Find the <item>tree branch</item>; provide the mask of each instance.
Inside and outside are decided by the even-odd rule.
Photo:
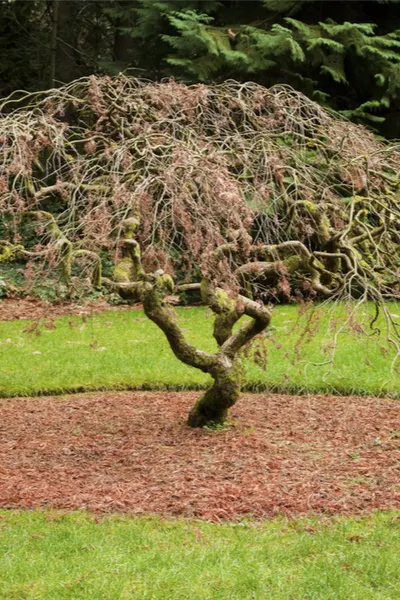
[[[209,374],[217,363],[216,356],[206,352],[197,349],[187,342],[183,333],[176,320],[176,315],[173,310],[162,305],[159,293],[155,285],[149,282],[142,282],[138,284],[140,288],[140,296],[143,302],[143,306],[147,317],[155,323],[165,334],[172,350],[177,358],[186,364]]]

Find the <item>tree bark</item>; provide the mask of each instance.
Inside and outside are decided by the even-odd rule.
[[[55,87],[56,64],[57,58],[57,40],[58,32],[59,10],[59,0],[53,0],[52,7],[53,11],[52,16],[52,23],[51,46],[51,50],[50,73],[50,87]]]
[[[242,347],[267,327],[270,321],[270,313],[265,307],[242,296],[236,302],[222,289],[215,289],[205,280],[202,285],[202,298],[216,314],[214,336],[219,346],[219,350],[215,355],[196,349],[187,342],[173,312],[163,305],[159,294],[160,288],[148,281],[143,281],[140,292],[146,314],[164,333],[176,357],[184,363],[210,374],[214,381],[212,387],[201,396],[188,416],[188,425],[192,427],[201,427],[222,424],[226,419],[229,408],[235,404],[239,397],[241,389],[241,365],[238,353]],[[233,327],[244,313],[253,319],[233,333]]]
[[[241,361],[238,355],[242,348],[269,325],[271,317],[269,310],[264,306],[236,293],[231,295],[221,288],[216,288],[205,278],[200,285],[201,295],[204,303],[210,307],[216,315],[213,334],[219,348],[218,352],[213,354],[197,349],[188,342],[173,310],[165,305],[162,300],[163,294],[173,292],[175,287],[172,278],[162,272],[145,273],[141,263],[141,254],[139,244],[134,240],[137,224],[136,220],[128,219],[124,225],[124,242],[131,253],[132,266],[135,268],[136,282],[102,280],[104,284],[122,293],[128,290],[138,294],[143,303],[145,314],[151,320],[163,331],[175,356],[184,363],[211,375],[214,381],[213,385],[201,396],[189,414],[187,424],[192,427],[201,427],[222,424],[226,420],[229,408],[234,405],[240,396],[242,374]],[[234,332],[234,326],[244,314],[252,318]]]
[[[50,0],[52,8],[51,57],[50,64],[50,74],[51,86],[55,87],[91,73],[98,60],[100,43],[98,25],[99,13],[102,4],[95,0],[91,1],[85,0]],[[94,27],[92,33],[87,31],[88,23]]]
[[[213,385],[198,400],[189,414],[187,423],[191,427],[202,427],[223,424],[226,420],[229,408],[234,405],[240,396],[241,386],[241,371],[239,359],[230,360],[226,355],[222,354],[216,368],[211,373],[214,379]]]
[[[77,77],[81,75],[80,71],[77,66],[75,58],[76,48],[78,44],[77,24],[75,20],[76,12],[76,4],[71,0],[55,0],[58,4],[58,12],[57,17],[58,21],[57,30],[56,60],[55,69],[55,77],[56,83],[68,83]]]

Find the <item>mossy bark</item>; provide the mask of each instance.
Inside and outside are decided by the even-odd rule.
[[[220,361],[217,367],[211,374],[214,378],[214,383],[198,400],[192,409],[189,414],[187,423],[191,427],[200,427],[217,425],[224,423],[227,417],[228,411],[236,402],[240,396],[241,384],[242,379],[240,366],[238,358],[232,361],[222,354]]]
[[[38,220],[42,220],[48,232],[52,237],[56,243],[59,253],[61,274],[65,282],[69,283],[71,279],[71,274],[73,254],[73,244],[64,234],[59,227],[54,217],[50,212],[39,210],[35,211],[25,211],[24,216],[35,218]]]
[[[125,256],[115,265],[113,273],[113,280],[116,282],[126,283],[134,281],[135,272],[133,263],[131,258],[128,254],[127,256]]]
[[[139,227],[139,220],[135,217],[131,217],[124,220],[121,225],[122,239],[122,259],[115,265],[113,275],[113,281],[126,284],[140,280],[144,276],[144,271],[141,264],[141,256],[139,244],[134,238],[135,234]],[[124,299],[128,299],[138,301],[139,298],[134,287],[121,288],[121,295]]]
[[[238,400],[241,388],[241,364],[238,354],[239,350],[256,335],[265,329],[270,321],[269,311],[264,307],[244,297],[240,297],[235,302],[224,290],[218,289],[214,290],[208,282],[202,281],[202,298],[216,314],[216,321],[214,329],[214,336],[219,346],[219,350],[215,355],[196,349],[187,342],[172,310],[163,305],[160,295],[161,287],[168,287],[168,282],[161,277],[157,278],[158,284],[145,281],[140,285],[144,309],[146,314],[165,334],[172,350],[178,359],[187,364],[210,374],[214,381],[213,386],[201,396],[188,416],[188,425],[192,427],[201,427],[222,424],[226,419],[229,408]],[[233,334],[232,327],[244,313],[253,318]]]
[[[0,240],[0,262],[10,262],[15,260],[19,250],[24,248],[20,245],[14,245],[7,241]]]
[[[239,398],[241,383],[239,360],[228,356],[223,350],[216,354],[211,354],[198,350],[187,342],[172,310],[163,305],[156,287],[148,282],[143,282],[141,293],[146,315],[161,328],[167,338],[171,348],[178,359],[187,364],[210,374],[214,380],[214,384],[198,401],[188,417],[188,425],[192,427],[203,427],[207,425],[221,424],[225,421],[228,410]]]

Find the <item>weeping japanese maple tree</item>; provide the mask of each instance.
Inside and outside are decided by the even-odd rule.
[[[355,298],[374,301],[383,310],[395,338],[396,328],[385,300],[399,298],[399,185],[400,155],[397,147],[380,143],[365,128],[337,118],[292,89],[280,85],[267,89],[252,83],[240,84],[230,81],[218,86],[186,86],[175,82],[149,83],[120,75],[117,79],[88,77],[58,89],[24,96],[20,109],[9,98],[0,103],[0,196],[1,220],[0,261],[24,260],[39,277],[41,269],[52,270],[68,285],[89,272],[91,286],[103,286],[133,300],[142,301],[146,315],[162,329],[177,359],[210,375],[214,384],[201,396],[189,414],[188,425],[199,426],[222,423],[239,396],[242,382],[241,351],[267,328],[271,320],[271,305],[276,301]],[[193,347],[187,340],[170,303],[171,295],[195,289],[215,315],[214,332],[218,350],[212,354]],[[111,276],[103,277],[104,255],[114,264]],[[25,242],[21,230],[30,224],[31,237]]]

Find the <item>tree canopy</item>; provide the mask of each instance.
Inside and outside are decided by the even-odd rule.
[[[229,244],[213,265],[221,279],[220,259],[225,263],[228,281],[249,251],[250,238],[257,244],[274,244],[296,240],[314,252],[341,252],[347,243],[339,232],[356,239],[366,272],[377,273],[382,266],[396,270],[399,153],[396,146],[384,145],[363,127],[338,119],[301,94],[281,85],[268,89],[252,83],[242,84],[232,81],[213,86],[142,82],[122,75],[113,80],[108,77],[83,79],[59,89],[24,97],[23,106],[0,119],[3,150],[1,168],[1,208],[9,239],[16,234],[24,215],[47,221],[49,208],[55,224],[33,236],[31,243],[42,241],[40,236],[67,237],[71,243],[97,253],[103,248],[114,249],[120,235],[121,222],[138,214],[141,224],[139,239],[148,268],[160,267],[171,274],[178,270],[182,278],[196,277],[196,268],[211,270],[210,256],[225,244]],[[328,286],[340,293],[339,276],[332,276]],[[364,277],[371,296],[377,275]],[[239,239],[242,249],[230,255],[229,243],[235,244]],[[4,111],[11,99],[0,104]],[[380,253],[380,244],[385,245],[385,253]],[[348,248],[348,260],[355,259]],[[358,275],[351,282],[357,287]]]

